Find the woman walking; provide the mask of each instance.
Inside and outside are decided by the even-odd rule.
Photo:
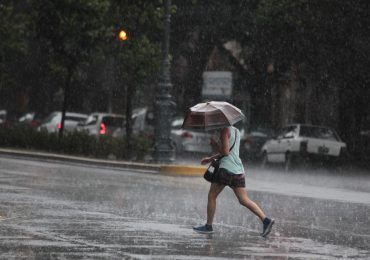
[[[218,170],[211,181],[210,189],[208,194],[207,215],[207,221],[205,225],[194,227],[195,232],[208,234],[213,233],[213,228],[212,226],[216,208],[216,199],[226,186],[229,186],[234,192],[241,205],[245,206],[257,216],[262,221],[263,229],[261,236],[265,237],[269,234],[274,223],[274,219],[269,219],[258,205],[248,197],[245,187],[245,177],[243,165],[239,156],[240,138],[240,133],[238,129],[232,126],[230,126],[221,128],[220,133],[220,143],[211,138],[211,147],[218,152],[212,156],[203,158],[200,163],[204,165],[209,163],[216,159],[220,158],[220,165]]]

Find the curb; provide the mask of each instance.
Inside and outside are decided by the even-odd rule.
[[[5,155],[17,157],[29,158],[33,158],[45,160],[64,161],[69,162],[90,164],[98,166],[105,166],[117,168],[128,169],[133,169],[144,170],[175,176],[202,176],[207,168],[203,166],[187,165],[157,164],[143,163],[123,161],[117,161],[82,157],[65,155],[61,154],[57,154],[42,152],[28,151],[22,150],[4,149],[0,148],[0,154]]]
[[[173,175],[190,176],[203,176],[203,175],[207,168],[203,166],[182,165],[181,165],[161,165],[160,173],[161,172],[167,174]]]

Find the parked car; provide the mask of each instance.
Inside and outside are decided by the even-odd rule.
[[[40,130],[44,130],[50,133],[57,133],[61,127],[62,112],[53,112],[45,119],[37,129]],[[78,123],[85,122],[88,116],[80,113],[66,112],[64,130],[67,131],[74,131],[77,127]]]
[[[38,114],[34,112],[28,112],[23,115],[18,119],[18,123],[22,125],[28,126],[32,128],[36,128],[40,125],[42,120],[39,114]]]
[[[311,125],[297,124],[293,124],[282,128],[277,137],[268,141],[263,145],[262,150],[263,158],[262,165],[266,165],[268,163],[284,163],[286,171],[287,170],[291,169],[293,163],[294,163],[301,159],[337,159],[345,156],[347,147],[337,134],[334,129],[328,127]]]
[[[253,128],[246,133],[241,139],[241,144],[240,149],[241,157],[251,160],[256,160],[261,159],[262,153],[261,154],[261,149],[265,142],[272,138],[274,134],[274,130],[272,128],[262,127],[255,127],[257,128]]]
[[[7,111],[5,110],[0,110],[0,125],[1,127],[5,127],[5,125],[7,121]]]
[[[154,117],[154,112],[152,111],[147,107],[141,107],[143,108],[138,108],[134,109],[132,114],[133,126],[133,134],[136,135],[140,134],[145,135],[148,139],[153,140],[154,140],[154,130],[155,126]]]
[[[0,110],[0,127],[3,128],[11,128],[14,124],[16,120],[15,121],[14,115],[12,118],[9,114],[7,110]]]
[[[82,131],[86,131],[88,134],[96,136],[105,136],[122,137],[124,133],[125,116],[119,114],[105,113],[91,113],[88,117],[83,123],[78,124],[77,130]]]
[[[171,135],[172,140],[176,149],[176,153],[189,152],[210,153],[212,152],[210,144],[210,139],[212,136],[212,132],[207,132],[196,130],[181,129],[184,119],[183,117],[178,117],[173,120],[171,126],[172,126]]]

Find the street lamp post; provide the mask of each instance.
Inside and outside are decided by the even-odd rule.
[[[172,99],[171,93],[172,87],[170,76],[169,46],[170,34],[170,14],[171,0],[166,0],[165,5],[164,30],[163,45],[163,58],[160,78],[159,81],[156,92],[155,109],[155,141],[153,149],[153,161],[159,163],[168,163],[173,161],[175,156],[174,149],[171,139],[171,119],[174,114],[176,106]]]

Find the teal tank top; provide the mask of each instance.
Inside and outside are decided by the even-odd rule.
[[[229,147],[231,148],[235,140],[235,144],[228,156],[223,157],[220,161],[220,168],[223,168],[234,174],[243,174],[244,172],[244,168],[241,160],[239,156],[240,138],[240,131],[236,128],[232,126],[231,126],[229,127],[228,127],[230,135],[229,142]]]

